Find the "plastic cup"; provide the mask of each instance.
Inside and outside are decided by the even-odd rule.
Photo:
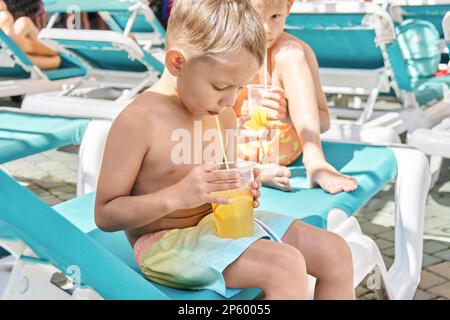
[[[248,111],[250,116],[250,120],[248,124],[247,129],[258,131],[263,130],[268,121],[268,116],[271,110],[261,106],[264,99],[264,94],[270,91],[271,86],[266,87],[263,85],[256,85],[252,84],[247,86],[248,92]]]
[[[212,204],[213,211],[216,227],[217,236],[224,238],[239,238],[253,235],[254,229],[253,196],[250,191],[249,184],[253,179],[253,169],[256,163],[242,161],[228,162],[229,170],[224,163],[217,164],[217,170],[225,171],[232,170],[237,170],[240,175],[240,187],[236,189],[216,192],[212,194],[233,200],[233,203],[225,205],[221,204]]]

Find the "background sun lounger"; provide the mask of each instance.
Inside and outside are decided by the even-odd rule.
[[[0,97],[22,96],[22,95],[55,90],[59,89],[64,85],[74,83],[86,74],[86,68],[78,61],[67,55],[61,53],[61,64],[58,69],[48,70],[42,70],[32,63],[25,53],[0,29]]]
[[[394,22],[399,23],[404,20],[413,19],[425,20],[433,24],[439,32],[440,38],[442,39],[441,46],[442,52],[448,54],[448,50],[445,44],[444,37],[444,32],[442,26],[443,19],[446,13],[450,11],[450,0],[423,0],[419,1],[409,0],[391,0],[389,10]],[[448,57],[444,61],[448,61]]]

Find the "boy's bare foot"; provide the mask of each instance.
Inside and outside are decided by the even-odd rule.
[[[274,165],[260,168],[262,172],[259,174],[259,178],[262,184],[262,185],[284,191],[291,191],[291,187],[289,179],[291,175],[290,170],[284,166]]]
[[[308,173],[309,183],[311,187],[320,187],[327,192],[331,194],[336,194],[342,192],[351,192],[357,189],[358,183],[356,179],[352,177],[339,173],[334,167],[329,164],[325,162],[318,165],[313,168],[309,168]]]

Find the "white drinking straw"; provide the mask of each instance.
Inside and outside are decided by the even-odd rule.
[[[227,157],[226,152],[224,141],[222,133],[219,118],[217,114],[215,117],[217,130],[219,131],[219,137],[223,154],[225,161],[225,165],[227,170],[230,170],[229,165]]]

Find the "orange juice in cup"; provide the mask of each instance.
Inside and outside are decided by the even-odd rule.
[[[270,86],[258,85],[253,84],[247,86],[248,92],[248,109],[250,117],[249,121],[246,125],[246,129],[258,131],[265,129],[265,126],[268,122],[268,117],[271,110],[262,106],[262,101],[263,103],[265,93],[270,90]]]
[[[235,239],[253,235],[254,230],[253,199],[250,189],[249,184],[253,179],[253,170],[254,164],[250,162],[243,162],[233,162],[227,163],[229,169],[225,168],[225,163],[221,164],[218,164],[218,170],[236,170],[240,173],[241,185],[239,188],[225,191],[214,192],[214,195],[231,199],[232,203],[227,205],[217,204],[212,204],[213,213],[215,219],[217,235],[223,238],[233,238]]]

